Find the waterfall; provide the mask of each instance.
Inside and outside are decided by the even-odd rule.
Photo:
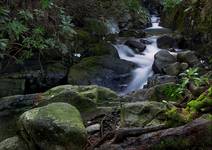
[[[142,39],[150,42],[151,44],[146,45],[146,48],[142,54],[137,54],[129,47],[123,44],[118,44],[114,45],[117,50],[120,57],[122,59],[135,63],[138,67],[134,70],[132,72],[132,80],[127,87],[127,89],[122,93],[124,94],[140,89],[142,89],[145,84],[146,84],[149,77],[153,75],[152,67],[154,60],[154,55],[160,50],[157,46],[157,43],[156,43],[158,36],[152,36]],[[160,21],[159,17],[152,16],[151,19],[152,23],[152,27],[149,27],[154,30],[154,29],[163,28],[159,26],[159,21]]]

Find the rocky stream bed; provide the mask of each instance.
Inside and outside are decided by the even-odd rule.
[[[74,56],[74,62],[71,66],[64,63],[67,58],[63,57],[64,61],[58,61],[56,52],[52,52],[51,57],[39,60],[43,65],[41,69],[38,61],[31,59],[22,64],[8,64],[7,69],[0,68],[0,150],[149,150],[184,150],[210,150],[212,146],[212,77],[211,64],[208,59],[212,55],[207,50],[208,57],[202,57],[193,44],[185,32],[180,33],[178,29],[168,24],[166,18],[170,17],[163,10],[162,4],[158,0],[144,1],[140,4],[148,9],[147,22],[138,24],[133,15],[125,15],[119,20],[110,18],[106,24],[109,33],[103,37],[99,35],[99,22],[90,18],[86,18],[84,23],[87,29],[89,25],[95,26],[94,30],[95,34],[90,37],[83,30],[77,33],[83,38],[81,47],[86,46],[86,42],[90,44],[87,51],[76,52]],[[205,43],[209,45],[210,39],[208,34],[198,38],[205,38]],[[96,38],[102,40],[93,42]],[[178,14],[182,13],[179,7]]]

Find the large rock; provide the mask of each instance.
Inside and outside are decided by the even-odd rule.
[[[176,63],[169,64],[163,69],[166,74],[170,75],[175,76],[179,74],[181,70],[181,64],[178,62],[174,62]]]
[[[121,115],[122,125],[125,126],[143,127],[146,126],[154,126],[158,125],[163,124],[166,118],[165,118],[164,114],[167,109],[168,111],[166,104],[160,102],[156,102],[152,101],[153,102],[147,101],[143,102],[139,102],[129,103],[124,104],[122,109],[121,110]]]
[[[106,88],[93,85],[87,86],[77,86],[67,85],[63,85],[51,89],[46,92],[42,94],[43,101],[39,103],[41,104],[39,105],[44,105],[55,102],[63,102],[68,103],[76,107],[81,113],[86,113],[88,116],[88,112],[97,110],[97,106],[104,105],[110,105],[110,103],[118,103],[118,96],[115,92],[111,90]]]
[[[5,141],[0,142],[0,150],[28,150],[28,148],[26,144],[20,137],[16,136],[10,138],[3,140]]]
[[[175,83],[171,82],[167,82],[169,83],[159,84],[157,85],[147,89],[142,89],[137,91],[133,93],[131,93],[125,96],[124,99],[126,101],[130,101],[134,102],[139,101],[147,101],[145,100],[152,101],[158,101],[160,102],[164,100],[169,101],[180,102],[183,98],[181,94],[175,93],[174,93],[176,90],[178,86]],[[187,94],[185,97],[190,95],[188,94],[190,93],[186,93]]]
[[[164,75],[161,76],[161,75],[156,74],[154,75],[153,76],[148,78],[147,85],[145,85],[145,88],[149,88],[155,86],[156,85],[163,84],[171,82],[176,83],[177,81],[177,80],[176,76]]]
[[[178,53],[177,56],[177,60],[180,62],[184,62],[189,64],[189,66],[194,67],[200,65],[200,62],[196,55],[192,51],[188,50],[189,51],[183,51]]]
[[[154,58],[155,58],[153,66],[153,71],[156,73],[166,73],[164,74],[168,73],[166,72],[167,70],[166,69],[168,66],[177,62],[177,59],[167,51],[166,50],[163,50],[159,51],[159,52],[155,54]],[[174,69],[173,67],[172,69]]]
[[[0,84],[1,82],[0,91],[0,97],[15,95],[20,94],[24,94],[25,90],[25,80],[23,79],[17,79],[13,78],[15,79],[5,78],[0,78]]]
[[[21,115],[19,122],[19,125],[21,129],[21,134],[25,141],[28,142],[30,149],[35,149],[35,145],[39,149],[53,150],[57,150],[59,149],[63,150],[68,149],[78,150],[82,149],[86,142],[86,131],[81,118],[79,111],[73,106],[69,104],[63,103],[53,103],[46,106],[30,110]]]
[[[125,44],[130,47],[133,48],[136,53],[140,53],[144,51],[146,49],[146,45],[140,42],[133,40],[128,40],[128,42],[127,40]]]
[[[133,63],[123,60],[108,56],[104,55],[106,56],[91,57],[83,59],[80,63],[77,64],[72,66],[69,73],[68,78],[69,83],[77,85],[89,85],[94,84],[110,88],[116,91],[120,91],[122,87],[120,85],[128,83],[130,79],[129,75],[126,79],[126,74],[127,74],[132,71],[135,67]],[[122,80],[123,77],[126,80]]]
[[[171,37],[167,35],[166,35],[159,37],[157,40],[157,46],[162,49],[171,48],[175,47],[176,45],[176,41]]]
[[[63,102],[71,104],[77,108],[81,112],[83,119],[88,120],[93,117],[98,115],[106,113],[111,110],[102,109],[101,106],[106,106],[111,107],[119,104],[119,98],[117,94],[109,89],[93,85],[89,86],[82,86],[62,85],[64,86],[59,86],[51,89],[44,93],[33,94],[25,95],[18,95],[7,97],[0,98],[0,141],[10,137],[15,136],[18,130],[15,124],[22,113],[29,110],[33,107],[44,106],[56,102]]]

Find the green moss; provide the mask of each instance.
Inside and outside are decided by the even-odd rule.
[[[193,116],[194,115],[185,109],[181,109],[173,108],[171,109],[166,112],[167,120],[166,124],[171,127],[174,127],[182,125],[187,123],[192,120]]]
[[[63,85],[51,89],[46,92],[42,95],[43,99],[43,101],[39,104],[41,105],[45,105],[49,103],[56,102],[65,102],[70,104],[76,107],[81,112],[88,112],[96,110],[98,105],[99,106],[102,105],[107,106],[111,103],[117,103],[118,101],[118,96],[115,92],[111,90],[106,88],[93,85],[85,86],[77,86],[67,85]]]
[[[150,89],[147,94],[148,94],[148,99],[152,101],[160,101],[164,100],[169,101],[174,101],[176,102],[181,100],[182,99],[182,95],[178,93],[174,92],[177,90],[178,86],[174,83],[165,83],[167,84],[156,85],[155,87],[151,88]]]
[[[85,144],[86,140],[86,131],[82,121],[81,116],[78,110],[73,106],[66,103],[53,103],[46,106],[33,109],[28,111],[21,115],[19,122],[20,122],[20,126],[24,129],[23,133],[23,137],[25,133],[26,134],[31,138],[37,142],[36,144],[42,145],[43,143],[48,144],[44,147],[48,147],[50,145],[57,145],[66,146],[70,145],[75,146],[79,148],[83,146]],[[47,138],[49,136],[52,138]]]
[[[125,104],[121,109],[121,123],[123,127],[123,125],[137,127],[143,126],[141,127],[148,126],[155,126],[160,124],[164,124],[165,120],[165,113],[167,110],[167,106],[164,104],[160,102],[148,101],[144,101],[146,102],[141,102],[129,103]]]
[[[201,109],[203,109],[207,107],[212,107],[212,87],[210,87],[207,91],[203,93],[195,100],[190,101],[187,105],[188,108],[193,111],[201,111]]]

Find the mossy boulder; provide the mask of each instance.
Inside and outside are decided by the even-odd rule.
[[[178,87],[175,83],[171,82],[168,83],[157,85],[148,89],[145,94],[146,99],[152,101],[160,101],[164,100],[168,101],[172,101],[176,102],[182,100],[183,98],[182,94],[177,93],[174,91],[176,91]]]
[[[101,56],[89,57],[82,60],[77,64],[73,65],[70,69],[68,77],[68,81],[70,84],[77,85],[89,85],[93,84],[102,86],[107,87],[113,90],[118,91],[121,89],[120,85],[129,82],[130,78],[130,76],[125,76],[130,72],[135,68],[135,64],[132,63],[127,61],[118,59],[107,55],[103,55],[105,56]],[[125,79],[123,80],[120,79],[124,77]],[[122,75],[126,74],[123,77]]]
[[[154,126],[162,124],[164,124],[165,120],[166,120],[165,113],[168,109],[168,108],[165,103],[157,102],[143,101],[145,102],[140,102],[128,103],[124,104],[122,108],[121,109],[121,117],[122,125],[125,126],[133,126],[137,127]]]
[[[87,86],[77,86],[67,85],[63,85],[51,89],[46,92],[42,94],[43,100],[39,105],[44,105],[55,102],[63,102],[68,103],[74,106],[82,113],[86,113],[94,111],[96,111],[97,107],[103,105],[110,105],[110,103],[117,103],[118,101],[118,96],[115,92],[111,90],[106,88],[93,85]]]
[[[81,118],[79,111],[73,106],[69,104],[65,103],[53,103],[46,106],[33,109],[26,112],[20,116],[19,125],[21,130],[21,134],[24,139],[27,142],[31,149],[35,149],[35,145],[40,149],[48,149],[55,150],[59,149],[63,150],[68,149],[78,150],[82,149],[86,142],[86,131]]]

